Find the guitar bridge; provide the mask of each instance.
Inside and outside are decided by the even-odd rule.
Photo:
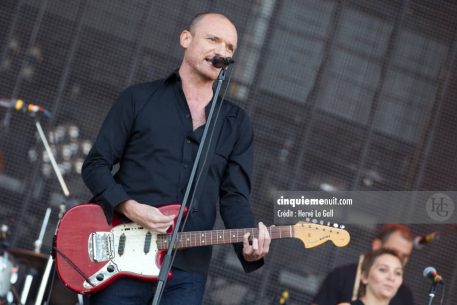
[[[90,259],[95,262],[100,262],[110,260],[114,258],[114,237],[113,233],[109,232],[94,232],[89,235],[88,242],[88,250]]]

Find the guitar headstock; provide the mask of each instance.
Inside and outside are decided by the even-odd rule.
[[[350,240],[350,236],[348,232],[344,229],[335,225],[332,226],[314,223],[305,222],[301,221],[293,226],[294,230],[294,237],[300,239],[304,244],[305,248],[310,248],[318,246],[324,243],[330,239],[336,247],[343,247],[349,244]]]

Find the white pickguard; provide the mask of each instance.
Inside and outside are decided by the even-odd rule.
[[[151,232],[151,237],[149,251],[145,253],[144,248],[146,236],[149,231],[134,223],[129,223],[115,226],[111,231],[114,236],[114,249],[113,253],[114,257],[110,260],[106,260],[105,266],[88,278],[94,286],[98,286],[113,276],[122,272],[135,274],[141,276],[154,277],[158,277],[160,269],[156,264],[156,259],[158,251],[157,246],[157,233]],[[122,234],[125,234],[124,250],[121,256],[118,252],[119,245]],[[84,281],[83,286],[87,288],[93,287],[88,282]]]
[[[149,251],[148,253],[144,253],[144,247],[146,235],[149,231],[134,223],[127,223],[129,224],[118,225],[111,230],[114,235],[115,247],[115,256],[112,262],[116,264],[119,272],[131,272],[142,275],[149,276],[158,276],[160,269],[156,264],[156,257],[158,252],[156,240],[157,238],[157,234],[151,231],[151,239]],[[124,233],[126,238],[125,246],[123,255],[119,256],[118,251],[120,236]]]

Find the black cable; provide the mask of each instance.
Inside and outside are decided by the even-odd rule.
[[[57,248],[55,247],[53,247],[53,251],[54,250],[60,255],[61,255],[64,260],[76,271],[93,287],[95,287],[95,286],[90,280],[75,264],[64,254]]]

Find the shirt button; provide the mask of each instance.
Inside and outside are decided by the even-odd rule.
[[[186,139],[186,143],[189,144],[192,142],[188,139]]]
[[[188,168],[188,165],[187,164],[183,164],[183,165],[184,168]]]
[[[190,118],[190,114],[186,114],[186,118]]]

